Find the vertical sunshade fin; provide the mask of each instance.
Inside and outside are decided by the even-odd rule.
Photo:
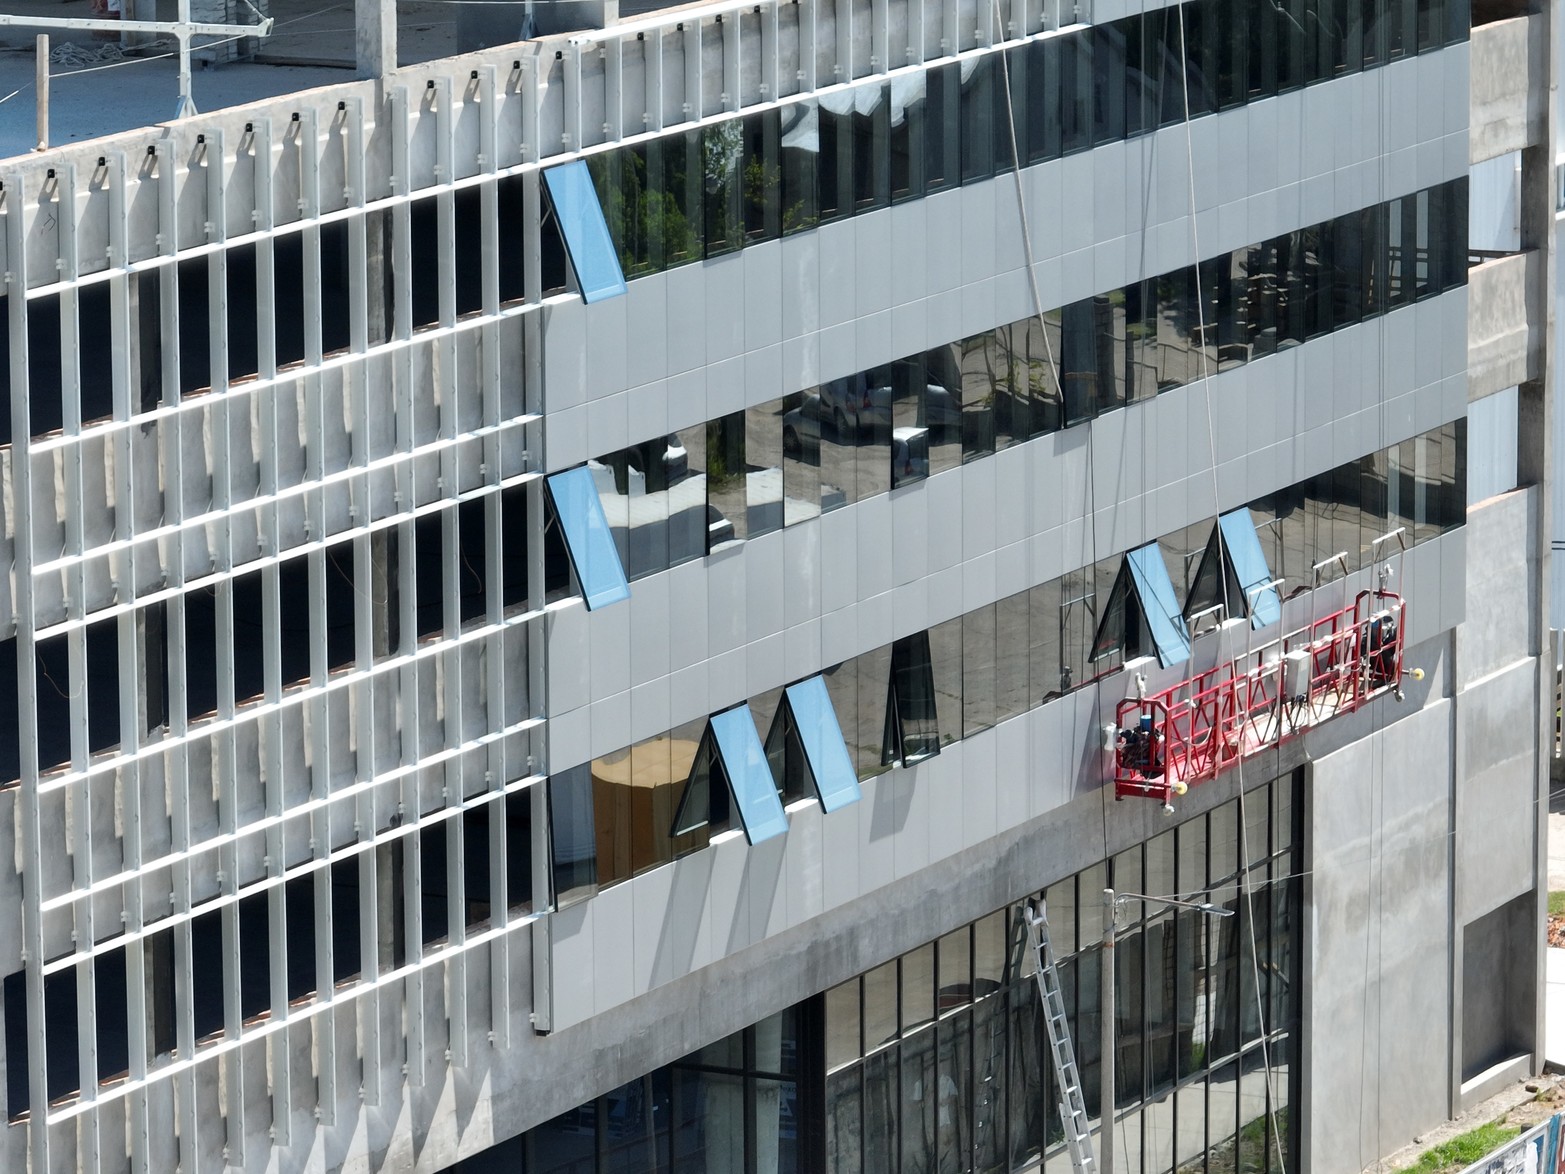
[[[710,717],[710,726],[748,840],[752,845],[786,832],[788,823],[754,720],[746,704]]]
[[[818,675],[787,687],[785,695],[814,780],[823,811],[829,813],[859,800],[861,794],[852,759],[847,749],[824,679]]]
[[[545,170],[544,178],[567,251],[585,302],[590,303],[625,294],[627,289],[620,262],[586,163],[577,160]]]
[[[1190,655],[1190,641],[1188,629],[1158,544],[1154,542],[1129,552],[1126,561],[1143,616],[1156,648],[1159,663],[1165,668],[1188,660]]]
[[[630,594],[627,579],[595,485],[588,467],[583,466],[549,476],[546,482],[564,538],[569,557],[581,587],[586,606],[591,610],[628,599]]]
[[[1245,506],[1218,517],[1218,522],[1231,565],[1233,578],[1237,581],[1253,628],[1260,628],[1281,621],[1281,601],[1249,510]]]

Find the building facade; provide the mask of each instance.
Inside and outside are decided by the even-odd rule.
[[[6,310],[0,673],[0,860],[7,1170],[952,1171],[1070,1168],[1021,908],[1043,899],[1092,1122],[1103,1056],[1113,1054],[1115,1170],[1358,1169],[1542,1064],[1543,815],[1554,686],[1546,635],[1553,238],[1551,11],[1470,11],[1463,0],[1123,3],[753,0],[695,5],[398,69],[390,5],[358,5],[362,79],[0,163]],[[1374,591],[1396,591],[1399,664],[1370,694],[1306,714],[1278,693],[1183,795],[1115,798],[1122,704],[1240,662],[1263,666]],[[1519,151],[1519,249],[1469,249],[1469,168]],[[1119,891],[1115,1015],[1101,1014],[1103,889]],[[1468,469],[1471,435],[1514,437],[1514,461]]]

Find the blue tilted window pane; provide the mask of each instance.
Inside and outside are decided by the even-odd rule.
[[[544,177],[566,247],[585,302],[590,303],[626,293],[626,282],[589,171],[584,161],[576,161],[545,170]]]
[[[565,539],[566,546],[589,610],[629,599],[628,583],[590,471],[584,466],[547,477],[547,484]]]
[[[1248,508],[1242,507],[1219,517],[1219,525],[1235,579],[1240,587],[1253,629],[1279,622],[1281,616],[1280,596],[1274,586],[1262,586],[1271,583],[1272,575]]]
[[[711,717],[710,722],[748,840],[752,845],[788,831],[788,824],[765,753],[748,706],[743,705]]]
[[[813,776],[823,811],[829,813],[858,800],[861,794],[854,766],[846,746],[824,679],[818,675],[786,688],[786,697]]]
[[[1143,615],[1155,644],[1160,664],[1165,667],[1187,660],[1191,654],[1188,630],[1158,545],[1154,542],[1130,552],[1126,556]]]

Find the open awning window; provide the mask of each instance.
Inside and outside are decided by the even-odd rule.
[[[1190,655],[1190,641],[1188,629],[1158,544],[1154,542],[1128,552],[1126,562],[1139,607],[1153,641],[1160,665],[1167,667],[1188,660]]]
[[[590,303],[625,294],[627,289],[620,262],[586,163],[578,160],[544,170],[544,180],[584,302]]]
[[[818,675],[788,687],[785,691],[785,705],[803,750],[805,759],[823,810],[828,813],[859,800],[861,794],[855,770],[823,677]]]
[[[1220,624],[1227,618],[1230,602],[1237,594],[1224,580],[1223,573],[1225,558],[1222,552],[1221,529],[1215,525],[1199,561],[1195,575],[1191,582],[1183,611],[1188,624],[1197,633]]]
[[[1219,517],[1218,528],[1227,553],[1229,565],[1253,628],[1260,628],[1281,620],[1281,600],[1248,508],[1242,507]]]
[[[940,739],[933,670],[928,632],[919,632],[896,641],[892,646],[891,669],[881,763],[907,766],[940,753]]]
[[[585,466],[549,476],[546,482],[556,515],[564,535],[566,547],[588,608],[594,609],[629,599],[628,581],[591,474]]]
[[[675,817],[673,835],[681,836],[705,826],[726,822],[729,798],[737,810],[748,841],[752,845],[786,832],[788,824],[767,758],[748,705],[742,705],[711,717]]]
[[[1127,553],[1116,576],[1093,641],[1091,660],[1095,664],[1117,653],[1127,660],[1155,651],[1160,664],[1165,667],[1187,660],[1191,651],[1188,630],[1157,542]]]

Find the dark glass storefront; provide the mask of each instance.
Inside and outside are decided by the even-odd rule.
[[[538,1174],[960,1174],[967,1171],[1070,1170],[1032,964],[1018,906],[1007,907],[621,1087],[461,1164],[457,1170]],[[1286,1171],[1297,1156],[1288,1110],[1295,1101],[1301,910],[1301,779],[1288,775],[1170,828],[1108,861],[1052,884],[1044,893],[1089,1114],[1097,1118],[1102,1031],[1099,1005],[1103,888],[1205,901],[1234,913],[1226,918],[1135,899],[1120,906],[1117,952],[1116,1172],[1140,1174]]]

